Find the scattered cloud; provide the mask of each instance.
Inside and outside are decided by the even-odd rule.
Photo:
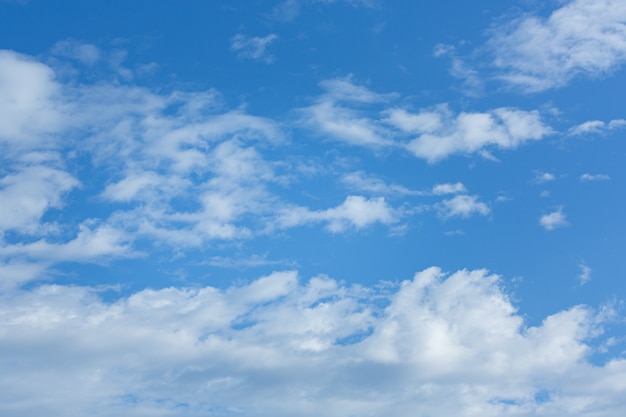
[[[556,176],[554,174],[546,172],[536,172],[535,179],[534,177],[534,182],[537,184],[543,184],[549,182],[551,182],[556,180]]]
[[[274,61],[274,56],[267,54],[267,47],[279,37],[274,34],[270,34],[264,37],[250,37],[240,33],[231,38],[231,49],[236,52],[238,57],[242,58],[255,60],[270,63]]]
[[[336,207],[323,210],[313,211],[303,207],[295,207],[283,209],[278,221],[280,227],[284,228],[289,227],[293,227],[306,224],[322,222],[327,223],[328,230],[334,233],[342,232],[351,227],[358,229],[367,227],[376,223],[380,223],[388,225],[397,222],[399,218],[399,213],[387,204],[383,197],[373,198],[368,199],[361,196],[348,196],[344,202]]]
[[[609,175],[603,174],[593,174],[585,173],[580,176],[580,181],[583,182],[608,181],[611,179]]]
[[[351,188],[361,192],[365,192],[382,195],[417,195],[421,192],[411,190],[401,185],[393,184],[388,184],[376,177],[369,175],[362,171],[356,171],[343,176],[341,180],[344,184]]]
[[[3,413],[58,417],[66,415],[136,416],[155,415],[202,416],[209,411],[221,415],[236,413],[280,416],[415,415],[586,415],[613,416],[622,413],[626,361],[617,358],[598,366],[589,363],[590,342],[599,338],[607,316],[581,305],[554,313],[535,326],[527,325],[501,287],[500,278],[483,270],[463,270],[447,275],[437,268],[429,268],[387,290],[348,286],[323,275],[302,282],[294,271],[275,272],[244,284],[221,289],[215,287],[146,289],[108,302],[103,300],[103,289],[79,286],[45,285],[32,289],[0,294],[0,362],[13,371],[0,374],[0,409]]]
[[[598,120],[594,120],[585,122],[581,124],[575,126],[569,129],[568,134],[571,136],[594,135],[601,134],[626,127],[626,120],[622,119],[614,119],[608,123]]]
[[[586,263],[582,262],[579,265],[580,270],[579,279],[580,285],[583,285],[587,283],[591,278],[591,274],[592,270],[591,269]]]
[[[460,181],[456,183],[450,183],[436,184],[432,189],[432,194],[437,195],[451,194],[466,193],[467,191],[465,187]]]
[[[458,195],[450,199],[448,199],[436,204],[435,207],[439,216],[445,219],[456,217],[461,217],[466,218],[476,214],[487,216],[491,210],[486,204],[480,201],[478,196],[474,195],[473,196],[462,194],[464,195]]]
[[[557,228],[564,227],[568,225],[567,221],[566,216],[563,212],[562,208],[559,209],[550,213],[542,215],[539,220],[540,225],[546,229],[546,230],[551,231]]]
[[[626,59],[626,3],[620,0],[572,0],[564,2],[562,6],[554,11],[546,18],[531,15],[522,17],[495,30],[490,41],[490,46],[495,56],[494,64],[501,70],[500,79],[527,92],[537,92],[564,86],[577,76],[598,77],[609,73],[620,67]]]
[[[79,42],[72,39],[68,39],[55,43],[51,52],[56,55],[78,60],[82,63],[90,66],[95,64],[102,58],[102,54],[99,48],[92,44]]]
[[[526,111],[509,108],[501,108],[483,113],[469,113],[463,112],[455,116],[443,107],[436,112],[440,121],[430,125],[442,127],[431,128],[409,142],[406,146],[408,150],[418,157],[434,163],[455,154],[469,154],[485,151],[492,147],[503,149],[513,149],[529,141],[537,141],[552,132],[542,121],[538,111]]]
[[[315,104],[301,110],[303,125],[313,128],[322,134],[352,145],[363,146],[376,149],[386,148],[390,149],[403,148],[420,158],[435,163],[456,154],[470,154],[477,153],[488,159],[495,159],[488,150],[493,148],[502,149],[513,149],[527,142],[539,140],[551,133],[552,129],[543,123],[540,113],[536,110],[526,111],[513,108],[498,108],[487,112],[477,113],[462,112],[456,115],[449,109],[448,105],[443,104],[415,113],[403,108],[388,104],[396,98],[395,94],[380,95],[353,84],[350,78],[330,80],[321,83],[327,92],[317,99]],[[374,113],[365,107],[383,104],[383,108]]]

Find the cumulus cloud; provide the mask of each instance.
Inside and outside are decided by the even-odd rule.
[[[351,227],[361,229],[376,223],[389,224],[397,222],[399,218],[399,214],[391,207],[387,203],[383,197],[373,198],[368,199],[364,197],[351,195],[346,198],[344,202],[335,207],[323,210],[313,211],[303,207],[295,207],[283,209],[278,220],[280,227],[292,227],[310,223],[325,222],[329,231],[334,232],[341,232]]]
[[[439,216],[444,218],[459,217],[467,218],[475,214],[485,216],[489,214],[491,210],[486,204],[480,201],[478,195],[471,195],[462,194],[436,204],[435,207]]]
[[[209,412],[219,415],[332,416],[392,414],[396,416],[432,415],[487,416],[620,415],[625,411],[626,361],[618,358],[596,366],[589,362],[592,339],[600,337],[606,315],[581,305],[551,314],[536,326],[528,326],[501,287],[500,278],[483,270],[461,271],[447,275],[437,268],[429,268],[383,293],[379,287],[352,287],[320,275],[303,282],[294,271],[276,272],[245,284],[222,289],[212,287],[147,289],[110,301],[103,301],[102,289],[77,286],[45,285],[33,289],[0,294],[0,411],[14,416],[123,415],[201,416]]]
[[[552,131],[542,121],[538,111],[526,111],[509,108],[499,108],[489,112],[481,113],[469,113],[463,112],[455,116],[445,109],[438,110],[439,123],[431,123],[432,127],[425,131],[406,145],[407,149],[416,156],[424,159],[431,163],[437,162],[455,154],[469,154],[489,150],[489,148],[514,149],[526,142],[540,140]]]
[[[34,233],[41,230],[42,226],[40,222],[45,212],[53,208],[60,208],[62,204],[62,198],[69,191],[79,186],[79,181],[64,170],[58,169],[42,164],[28,164],[24,166],[20,166],[17,171],[0,178],[0,199],[2,203],[0,207],[0,232],[7,230],[13,230],[23,233]]]
[[[270,34],[264,37],[250,37],[240,33],[231,38],[231,49],[235,51],[238,57],[243,58],[263,61],[267,63],[270,63],[274,61],[274,56],[267,54],[267,49],[270,44],[278,38],[278,36],[274,34]]]
[[[540,225],[546,229],[546,230],[551,231],[557,228],[568,226],[568,222],[566,216],[563,212],[562,208],[559,208],[558,210],[542,215],[539,220]]]
[[[64,112],[65,104],[59,97],[60,87],[52,70],[47,66],[34,60],[30,57],[6,50],[0,50],[0,110],[0,146],[12,148],[27,149],[37,146],[51,146],[51,140],[50,135],[59,131],[68,124],[67,116]]]
[[[570,0],[552,12],[549,17],[525,16],[512,22],[507,26],[498,28],[491,39],[490,44],[495,56],[494,64],[502,70],[501,79],[528,92],[535,92],[564,86],[577,76],[597,77],[611,72],[620,67],[626,59],[626,4],[620,0]]]

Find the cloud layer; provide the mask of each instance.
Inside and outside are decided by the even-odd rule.
[[[399,416],[427,415],[492,416],[618,415],[624,411],[621,394],[626,387],[626,362],[618,358],[598,367],[587,360],[592,351],[588,343],[599,336],[608,313],[579,306],[547,316],[540,325],[529,328],[501,288],[499,277],[482,270],[457,272],[446,276],[439,268],[429,268],[392,287],[371,288],[346,286],[323,275],[302,282],[294,271],[276,272],[245,284],[220,290],[214,287],[147,289],[109,303],[102,300],[98,288],[46,285],[32,291],[3,294],[0,306],[0,366],[12,372],[0,374],[0,411],[11,416],[122,415],[130,416],[233,415],[316,416],[377,415],[388,413]]]

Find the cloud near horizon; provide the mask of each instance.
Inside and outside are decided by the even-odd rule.
[[[599,408],[588,398],[602,399],[603,404],[618,404],[626,374],[626,361],[616,358],[602,365],[590,364],[590,341],[602,336],[602,325],[610,320],[611,312],[578,306],[552,314],[535,326],[527,326],[501,287],[500,278],[483,270],[444,273],[438,268],[429,268],[392,287],[347,286],[323,275],[302,282],[295,271],[275,272],[244,284],[221,289],[212,287],[147,289],[105,303],[100,289],[80,286],[44,285],[29,291],[13,291],[1,294],[0,313],[0,363],[21,375],[18,380],[5,373],[0,376],[0,410],[17,417],[44,414],[53,417],[71,414],[145,416],[260,414],[278,416],[316,416],[377,415],[390,412],[399,416],[425,414],[470,416],[569,415],[615,416],[612,406]]]

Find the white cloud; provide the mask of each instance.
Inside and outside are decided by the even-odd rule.
[[[613,119],[608,124],[602,121],[598,120],[588,121],[570,128],[568,132],[569,136],[576,136],[596,134],[601,134],[605,133],[609,131],[620,129],[626,127],[626,120],[622,119]]]
[[[415,195],[419,194],[419,192],[411,190],[403,186],[396,184],[387,184],[379,178],[369,175],[362,171],[358,171],[344,175],[341,180],[343,183],[352,188],[362,192],[367,192],[375,194]]]
[[[453,194],[463,193],[467,192],[466,187],[460,182],[455,183],[450,183],[436,184],[432,189],[432,194],[436,195]]]
[[[42,239],[31,243],[22,243],[0,246],[0,256],[11,257],[27,257],[34,260],[52,262],[64,262],[68,261],[89,262],[97,261],[109,257],[127,257],[136,255],[131,249],[128,244],[129,237],[121,231],[107,225],[93,227],[89,220],[79,226],[79,231],[75,238],[67,242],[59,243],[52,243]]]
[[[550,213],[541,216],[539,220],[540,225],[549,231],[562,227],[567,226],[568,224],[566,217],[561,208]]]
[[[541,184],[554,181],[556,180],[556,178],[554,174],[546,172],[536,172],[535,179],[534,177],[534,182],[537,184]]]
[[[579,265],[580,269],[579,280],[580,284],[583,285],[587,283],[591,278],[591,274],[592,270],[591,269],[586,263],[582,262]]]
[[[459,217],[467,218],[474,214],[478,214],[484,216],[488,215],[490,212],[490,208],[484,203],[480,201],[478,196],[474,195],[473,196],[462,194],[441,202],[435,205],[438,215],[444,218]]]
[[[67,121],[64,111],[65,104],[59,100],[59,93],[60,85],[55,81],[53,71],[45,65],[35,61],[29,57],[6,50],[0,50],[0,109],[0,146],[3,142],[11,148],[26,149],[36,145],[51,145],[50,134],[57,132],[65,126]]]
[[[503,70],[500,79],[530,92],[540,91],[565,85],[578,75],[597,77],[611,72],[620,67],[626,59],[626,4],[621,0],[573,0],[564,2],[563,6],[556,10],[547,18],[532,16],[526,16],[514,21],[507,27],[501,27],[495,31],[490,43],[495,55],[494,64]]]
[[[35,233],[41,230],[40,221],[45,212],[52,208],[60,208],[62,204],[62,197],[71,190],[79,186],[79,181],[65,171],[40,164],[29,165],[18,167],[18,171],[0,178],[0,223],[0,233],[5,230],[15,230],[21,233]]]
[[[301,120],[302,125],[313,128],[322,134],[352,145],[363,146],[377,150],[382,149],[404,148],[418,157],[434,163],[453,155],[477,153],[488,159],[496,159],[489,152],[490,148],[513,149],[529,141],[539,140],[551,133],[552,129],[544,124],[539,111],[526,111],[513,108],[499,108],[480,113],[463,112],[455,116],[445,103],[414,114],[403,108],[389,106],[388,102],[396,98],[395,94],[382,95],[374,93],[363,87],[354,85],[349,77],[344,79],[327,80],[320,84],[327,90],[325,94],[320,95],[314,104],[299,111],[303,116]],[[366,108],[374,105],[389,107],[374,113]],[[346,104],[352,104],[354,108],[350,108]]]
[[[52,49],[52,53],[74,59],[78,60],[84,64],[89,65],[93,65],[101,59],[101,51],[95,45],[76,41],[69,38],[68,40],[60,41],[55,44]]]
[[[593,174],[585,173],[580,176],[580,181],[582,182],[603,181],[608,181],[611,179],[609,175],[603,174]]]
[[[571,415],[611,417],[625,412],[626,362],[618,357],[596,366],[589,363],[590,341],[599,336],[606,316],[582,305],[548,315],[539,325],[529,327],[500,287],[500,278],[483,270],[457,272],[446,277],[438,268],[428,268],[385,293],[375,288],[349,287],[322,275],[301,283],[294,271],[276,272],[246,284],[223,289],[213,287],[148,289],[105,303],[98,289],[75,286],[47,285],[28,290],[0,294],[0,412],[17,417],[39,415],[58,417],[69,415],[130,416],[204,416],[208,412],[220,415],[236,413],[244,415],[303,416],[392,415],[402,417],[419,415],[492,416],[538,416]]]
[[[484,113],[467,113],[463,112],[454,117],[447,111],[440,110],[441,127],[420,135],[406,145],[407,149],[418,157],[434,163],[455,154],[469,154],[484,151],[491,147],[503,149],[513,149],[529,141],[539,140],[551,132],[550,128],[543,124],[540,114],[536,111],[526,111],[508,108],[500,108]],[[437,125],[433,123],[433,127]]]
[[[309,223],[326,222],[329,230],[334,233],[343,231],[351,227],[361,229],[369,226],[375,223],[390,224],[394,223],[398,221],[398,213],[392,208],[387,203],[383,197],[367,199],[361,196],[348,196],[343,203],[335,207],[324,210],[312,211],[303,207],[296,207],[284,209],[279,217],[279,225],[282,227],[292,227]]]
[[[266,50],[270,44],[278,38],[278,36],[274,34],[270,34],[264,37],[250,37],[240,33],[231,38],[231,49],[237,52],[237,57],[263,61],[269,63],[274,62],[274,57],[267,54]]]

